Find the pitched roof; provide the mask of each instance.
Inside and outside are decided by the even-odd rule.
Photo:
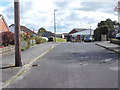
[[[29,31],[29,33],[37,35],[36,33],[25,26],[21,25],[20,24],[20,29],[23,30],[23,31],[28,33]],[[8,27],[14,26],[14,24],[12,24]]]
[[[77,35],[90,35],[90,34],[94,35],[94,30],[90,29],[86,29],[86,30],[79,32],[73,33],[75,34],[69,34],[74,36]]]
[[[75,28],[72,30],[75,30],[79,32],[79,31],[83,31],[87,29],[83,28]]]
[[[0,14],[0,19],[4,19],[3,20],[8,30],[10,31],[9,27],[8,27],[7,23],[4,18],[2,14]]]
[[[43,32],[42,36],[45,37],[55,36],[54,35],[54,33],[48,31],[44,31],[46,32]]]
[[[68,33],[70,34],[74,34],[72,33],[80,32],[86,30],[85,28],[75,28]]]
[[[21,25],[20,28],[21,29],[25,32],[27,32],[28,34],[28,32],[32,34],[38,35],[37,34],[28,28],[24,26]]]

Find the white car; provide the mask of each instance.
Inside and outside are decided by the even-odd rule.
[[[91,36],[85,36],[84,39],[85,42],[89,41],[87,42],[92,41],[93,41],[93,37]]]
[[[48,41],[48,38],[46,37],[41,37],[44,39],[47,41]]]
[[[120,33],[119,32],[116,36],[116,39],[120,39]]]

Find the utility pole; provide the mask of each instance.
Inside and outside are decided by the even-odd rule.
[[[55,40],[54,42],[56,42],[56,22],[55,11],[56,11],[58,10],[54,10],[54,28]]]
[[[34,44],[34,40],[32,38],[32,44]],[[34,36],[35,35],[31,36],[34,37]],[[33,31],[34,33],[34,28]]]
[[[21,66],[22,66],[21,57],[21,50],[20,37],[20,9],[19,0],[14,0],[14,15],[15,29],[15,65],[16,67]]]

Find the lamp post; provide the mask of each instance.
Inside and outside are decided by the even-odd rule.
[[[54,10],[54,29],[55,39],[55,43],[56,41],[56,21],[55,12],[59,10]]]
[[[15,65],[16,67],[21,66],[22,66],[21,57],[21,51],[20,38],[20,9],[19,0],[14,0],[14,15],[15,29]]]
[[[90,36],[92,36],[92,30],[90,25]]]

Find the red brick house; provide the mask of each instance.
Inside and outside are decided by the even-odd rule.
[[[80,32],[86,30],[85,28],[75,28],[68,33],[70,34],[74,34],[72,33]]]
[[[2,45],[2,34],[1,33],[4,32],[10,31],[10,30],[3,16],[3,15],[0,14],[0,46]]]
[[[3,32],[10,31],[8,26],[3,16],[1,14],[0,17],[0,33]]]

